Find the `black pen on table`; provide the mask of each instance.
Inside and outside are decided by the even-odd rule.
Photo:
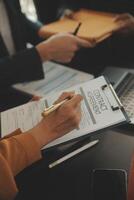
[[[81,25],[83,24],[80,22],[74,31],[73,34],[74,35],[76,36],[79,30]]]

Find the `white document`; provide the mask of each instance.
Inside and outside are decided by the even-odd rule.
[[[45,79],[37,81],[28,82],[14,85],[15,88],[25,92],[37,95],[45,96],[46,95],[52,91],[54,92],[63,90],[77,84],[90,80],[94,78],[93,75],[76,70],[70,68],[53,62],[46,62],[43,64],[43,68],[45,75]]]
[[[77,93],[81,94],[84,98],[81,105],[82,109],[82,119],[79,126],[79,130],[74,130],[66,135],[62,137],[57,139],[49,144],[45,148],[53,146],[85,135],[119,123],[127,121],[123,112],[119,108],[113,112],[112,107],[119,107],[118,103],[115,97],[108,86],[104,91],[102,88],[103,85],[108,85],[104,77],[102,75],[101,77],[76,86],[70,88],[68,91],[72,91],[73,90]],[[50,106],[58,97],[61,93],[58,92],[48,96],[36,102],[31,102],[24,105],[6,111],[1,113],[1,121],[2,137],[20,127],[22,131],[26,131],[36,125],[41,119],[41,114],[45,107]]]

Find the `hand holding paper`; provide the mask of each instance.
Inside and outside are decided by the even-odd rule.
[[[119,33],[123,35],[129,36],[130,35],[134,35],[134,17],[130,14],[125,14],[127,13],[118,15],[117,16],[115,19],[115,22],[118,24],[119,28],[117,31],[117,33]]]

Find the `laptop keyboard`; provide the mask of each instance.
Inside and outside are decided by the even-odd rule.
[[[125,109],[127,113],[130,118],[134,117],[134,74],[130,73],[128,73],[123,80],[119,85],[117,88],[118,97],[119,96],[121,101],[124,106]]]

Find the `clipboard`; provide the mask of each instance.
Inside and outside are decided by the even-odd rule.
[[[129,122],[131,121],[127,113],[124,108],[124,107],[116,93],[112,85],[109,81],[110,80],[107,80],[108,84],[102,86],[102,89],[105,94],[107,93],[105,93],[108,88],[110,89],[118,104],[118,106],[115,106],[111,104],[109,98],[108,98],[106,94],[106,96],[108,100],[112,110],[114,111],[112,112],[119,110],[120,109],[124,115],[126,119],[126,122],[130,123]]]
[[[100,77],[72,87],[66,91],[74,91],[82,95],[84,99],[81,104],[82,114],[82,119],[79,126],[79,129],[71,131],[71,132],[57,139],[44,147],[45,149],[55,147],[61,144],[71,142],[69,141],[74,141],[78,139],[89,137],[89,135],[96,134],[100,133],[106,129],[126,123],[130,122],[129,118],[124,108],[114,90],[112,86],[109,82],[104,76],[100,76]],[[1,113],[1,121],[2,133],[4,137],[6,133],[8,134],[18,128],[19,128],[24,132],[36,125],[41,119],[41,115],[42,111],[41,110],[45,105],[47,100],[48,107],[58,98],[62,91],[61,91],[57,93],[52,93],[46,97],[37,102],[31,102],[22,106],[17,107]],[[30,125],[35,119],[36,117],[37,121],[35,124]],[[10,126],[10,130],[5,129]],[[30,118],[30,113],[31,117],[34,116],[34,118]],[[17,125],[17,127],[14,127],[14,124]],[[10,122],[9,124],[8,119]],[[31,112],[32,110],[32,115]]]

